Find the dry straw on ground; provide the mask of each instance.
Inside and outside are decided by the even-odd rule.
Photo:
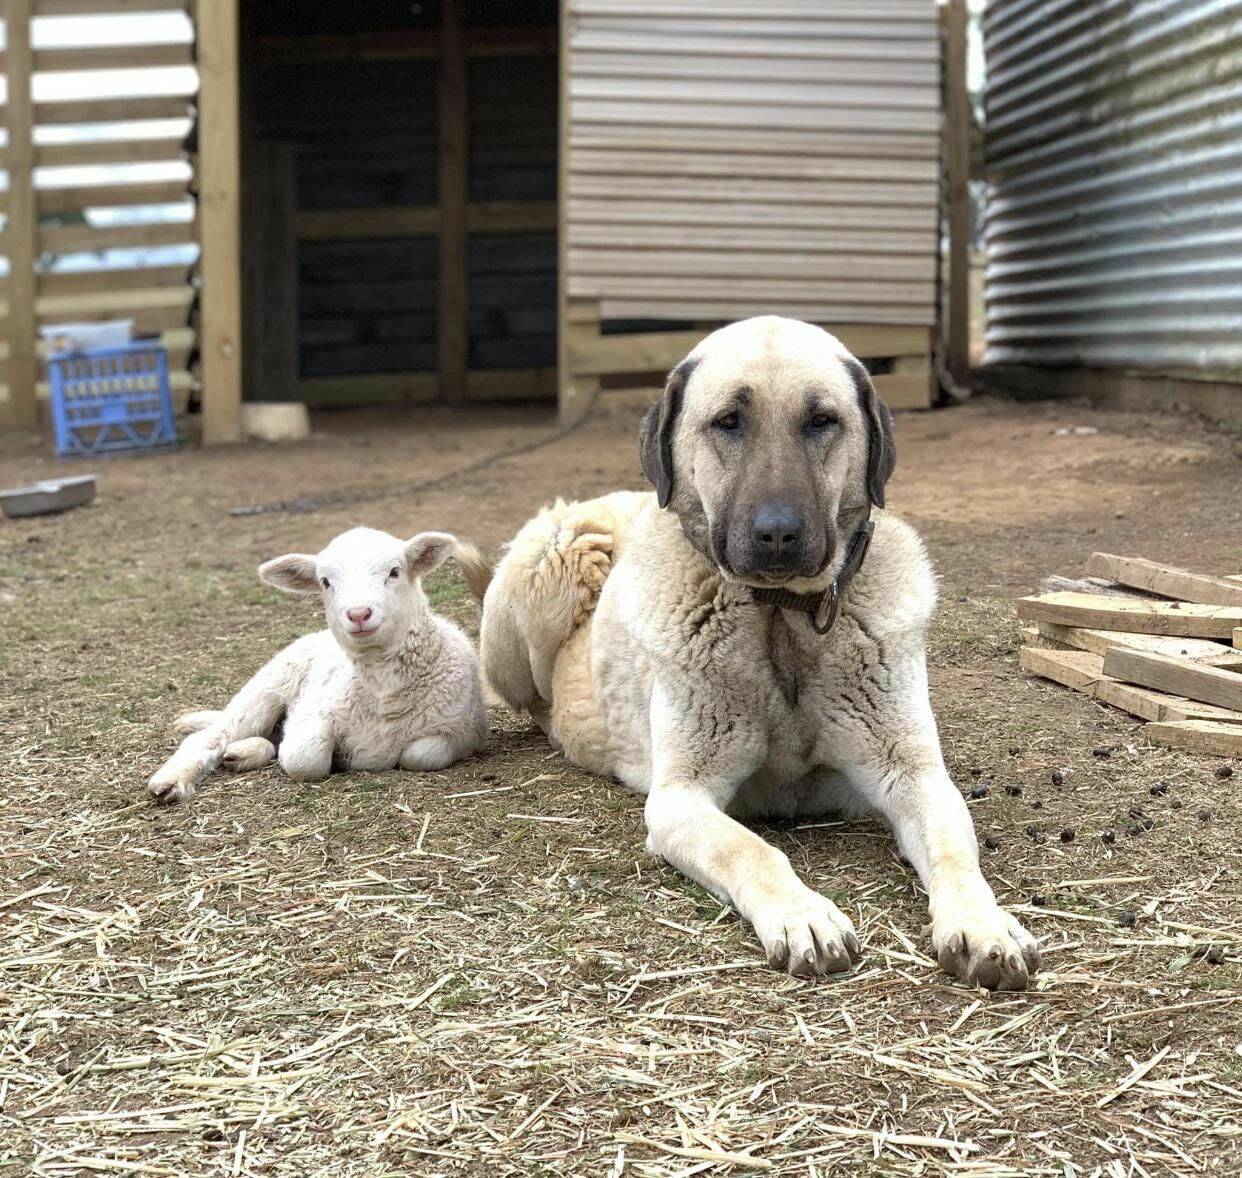
[[[718,904],[643,853],[641,806],[621,788],[573,772],[518,718],[503,715],[492,752],[442,775],[349,775],[302,787],[272,772],[212,781],[187,808],[155,810],[140,785],[168,745],[167,721],[182,707],[213,702],[313,616],[254,587],[256,560],[352,523],[345,513],[237,520],[204,507],[202,487],[247,488],[267,477],[263,498],[418,473],[464,440],[445,430],[418,449],[381,431],[366,436],[365,464],[312,444],[267,476],[244,452],[116,464],[92,512],[0,532],[4,758],[0,768],[0,1174],[352,1175],[845,1173],[1085,1176],[1236,1174],[1242,1166],[1242,917],[1236,784],[1213,776],[1214,762],[1145,746],[1125,716],[1018,673],[1010,602],[1093,526],[1130,528],[1094,503],[1045,523],[980,523],[975,490],[945,490],[931,418],[907,427],[897,497],[925,527],[945,575],[944,605],[931,648],[936,699],[951,767],[962,788],[988,786],[972,804],[990,880],[1043,938],[1047,970],[1028,994],[986,996],[942,977],[927,956],[924,897],[879,826],[822,821],[766,830],[810,882],[845,905],[857,921],[867,956],[852,974],[812,986],[767,971],[751,934]],[[493,483],[443,489],[418,507],[415,524],[455,527],[495,543],[527,503],[557,489],[592,491],[627,480],[630,423],[607,424],[493,476],[526,491],[498,504]],[[1036,482],[1085,439],[1052,438],[1041,410],[1011,409],[1000,419],[979,408],[956,418],[962,445],[999,447],[1011,434]],[[1139,427],[1101,460],[1111,487],[1158,483],[1162,441]],[[1209,441],[1201,467],[1180,467],[1164,494],[1196,496],[1234,528]],[[472,619],[457,582],[433,586],[442,608]],[[409,508],[392,503],[369,521],[398,529]],[[1121,419],[1080,415],[1111,431]]]

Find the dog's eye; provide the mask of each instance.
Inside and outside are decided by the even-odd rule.
[[[740,421],[739,414],[735,411],[731,411],[716,418],[713,422],[714,427],[725,432],[735,432],[740,427]]]
[[[839,423],[839,418],[830,413],[822,412],[811,416],[808,423],[808,427],[813,431],[824,431],[836,427]]]
[[[394,580],[400,577],[400,569],[397,565],[390,569],[388,576],[388,580]]]
[[[320,583],[323,589],[327,589],[330,588],[330,583],[327,577],[320,577]]]

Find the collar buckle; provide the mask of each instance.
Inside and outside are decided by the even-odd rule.
[[[836,620],[839,611],[840,597],[838,589],[838,584],[835,580],[824,592],[821,599],[810,620],[813,630],[820,635],[825,635],[830,631]]]
[[[852,539],[845,560],[837,578],[820,594],[798,595],[782,589],[758,589],[754,591],[754,600],[778,608],[794,610],[808,614],[811,627],[820,636],[826,635],[832,628],[839,614],[841,597],[866,558],[874,529],[874,523],[868,519],[860,527]]]

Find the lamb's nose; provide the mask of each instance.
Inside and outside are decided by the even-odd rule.
[[[363,626],[371,617],[373,612],[370,607],[363,607],[346,610],[346,615],[350,622],[356,626]]]

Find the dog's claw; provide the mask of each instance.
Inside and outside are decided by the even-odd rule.
[[[1036,941],[1019,922],[992,902],[971,912],[962,909],[933,927],[933,944],[939,966],[945,971],[963,980],[990,990],[1016,991],[1026,989],[1031,977],[1042,965]],[[943,931],[938,924],[949,924],[952,931]]]

